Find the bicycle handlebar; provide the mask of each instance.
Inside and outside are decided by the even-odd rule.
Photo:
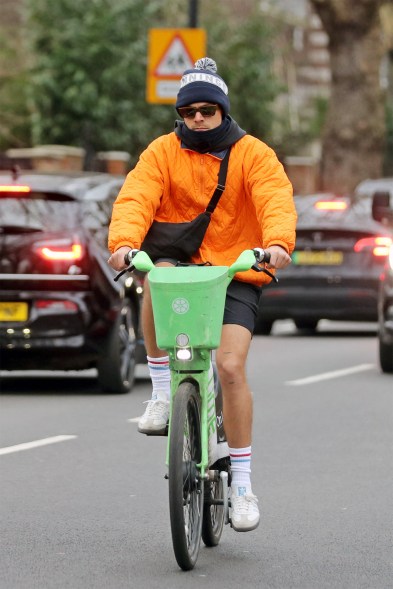
[[[252,267],[251,269],[258,272],[263,272],[267,274],[273,281],[277,283],[278,281],[277,277],[265,267],[262,267],[258,264],[265,263],[269,263],[271,258],[271,254],[263,249],[261,248],[254,248],[253,251],[256,259],[256,263]]]
[[[265,263],[269,263],[271,258],[270,253],[261,248],[253,248],[252,250],[255,256],[256,263],[252,265],[250,269],[259,272],[263,272],[265,273],[276,282],[278,282],[277,278],[274,274],[264,267],[261,267],[260,264]],[[121,271],[115,276],[114,281],[118,281],[120,277],[124,275],[127,272],[132,272],[135,268],[133,261],[134,256],[142,250],[132,249],[124,255],[124,260],[127,267]]]

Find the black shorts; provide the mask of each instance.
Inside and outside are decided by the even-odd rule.
[[[253,334],[255,326],[258,311],[259,301],[261,294],[261,288],[255,285],[234,280],[228,286],[225,306],[223,324],[234,324],[243,326]]]
[[[260,295],[261,297],[261,288],[253,284],[232,280],[228,287],[224,312],[223,324],[234,324],[243,326],[253,334],[257,317]],[[155,262],[169,262],[176,266],[176,261],[170,258],[163,257]]]

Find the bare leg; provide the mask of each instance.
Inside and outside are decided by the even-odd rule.
[[[170,374],[168,360],[168,352],[160,349],[157,345],[153,312],[150,288],[148,278],[146,278],[144,290],[142,310],[142,328],[144,337],[144,341],[147,354],[148,366],[153,388],[151,400],[147,404],[145,411],[138,423],[138,431],[152,435],[162,435],[165,431],[166,426],[169,416]],[[172,266],[173,264],[163,262],[156,265],[163,266]]]
[[[253,409],[253,403],[252,394],[249,388],[246,377],[246,362],[251,340],[251,333],[245,328],[238,325],[227,324],[223,326],[220,346],[216,354],[217,367],[221,383],[223,396],[223,411],[226,437],[230,447],[238,448],[251,446]]]
[[[252,492],[250,476],[251,472],[251,443],[252,435],[253,403],[252,394],[249,388],[246,377],[246,362],[251,340],[251,334],[247,329],[241,326],[228,324],[223,326],[221,342],[216,355],[217,366],[221,382],[223,395],[223,404],[224,426],[230,452],[231,469],[231,518],[232,526],[235,531],[244,532],[253,530],[259,525],[260,517],[257,502],[257,498]]]
[[[167,351],[162,350],[157,346],[153,313],[150,289],[148,278],[146,278],[145,282],[141,318],[142,316],[142,328],[147,355],[153,358],[160,358],[168,355]],[[172,266],[174,265],[167,262],[161,262],[156,265],[159,266]]]

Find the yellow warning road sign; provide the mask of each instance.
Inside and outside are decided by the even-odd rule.
[[[185,69],[192,68],[196,60],[205,56],[206,50],[206,34],[204,29],[189,28],[185,29],[149,29],[148,64],[146,98],[149,103],[169,104],[175,103],[181,77]]]

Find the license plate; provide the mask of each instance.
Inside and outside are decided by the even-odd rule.
[[[28,316],[28,304],[25,302],[0,302],[0,322],[22,322],[27,320]]]
[[[292,253],[292,260],[294,264],[299,265],[341,265],[343,261],[343,253],[339,251],[300,251]]]

